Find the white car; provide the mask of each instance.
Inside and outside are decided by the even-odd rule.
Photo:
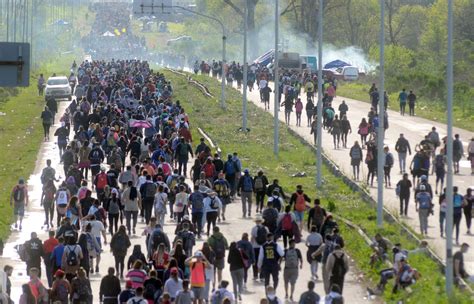
[[[72,98],[72,93],[71,86],[70,86],[68,78],[65,76],[59,76],[55,77],[52,77],[48,78],[48,80],[46,84],[45,93],[45,98],[52,97],[59,99],[63,98],[66,99],[71,100]]]

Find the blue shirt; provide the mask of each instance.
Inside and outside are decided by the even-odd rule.
[[[53,249],[52,256],[54,258],[55,264],[58,267],[60,267],[62,262],[62,258],[64,250],[64,246],[63,244],[59,244]]]

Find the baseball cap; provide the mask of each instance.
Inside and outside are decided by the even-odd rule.
[[[173,274],[177,274],[178,273],[178,269],[176,267],[172,267],[174,268],[171,268],[170,273]]]

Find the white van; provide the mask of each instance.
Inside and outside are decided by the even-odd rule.
[[[347,81],[354,81],[358,79],[359,77],[359,71],[357,67],[353,66],[346,66],[342,68],[342,73],[341,71],[342,77],[343,79]]]

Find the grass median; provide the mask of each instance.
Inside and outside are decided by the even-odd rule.
[[[0,205],[0,239],[6,240],[10,232],[10,226],[13,214],[12,208],[9,204],[11,191],[20,177],[27,179],[34,169],[37,156],[43,137],[43,130],[40,116],[45,104],[44,97],[38,96],[36,85],[39,73],[43,73],[46,78],[53,73],[60,75],[68,75],[68,69],[72,60],[73,56],[66,56],[68,57],[57,58],[55,62],[45,64],[32,75],[30,81],[30,86],[25,88],[17,88],[16,95],[10,95],[0,102],[0,141],[3,147],[0,157],[0,199],[2,203]]]
[[[296,137],[290,134],[286,126],[280,123],[280,151],[278,159],[273,154],[273,117],[251,103],[248,106],[248,133],[240,132],[242,116],[241,94],[235,89],[227,88],[227,111],[220,109],[218,98],[207,98],[196,88],[188,84],[184,78],[169,72],[164,72],[173,84],[175,98],[180,100],[188,112],[193,129],[195,139],[200,137],[196,132],[197,127],[204,129],[223,151],[223,155],[237,151],[244,165],[254,174],[258,169],[262,169],[269,178],[278,178],[285,191],[289,193],[293,192],[297,184],[303,185],[305,191],[311,198],[320,197],[326,208],[360,226],[368,235],[373,236],[376,232],[380,232],[394,243],[399,242],[407,249],[415,249],[418,245],[402,234],[402,229],[394,224],[386,223],[383,229],[377,229],[375,221],[376,217],[376,210],[363,201],[360,195],[351,191],[340,179],[334,176],[324,166],[323,179],[323,189],[316,192],[315,181],[315,153]],[[407,303],[472,303],[467,295],[457,294],[456,299],[448,300],[444,290],[444,278],[435,262],[423,254],[409,256],[410,264],[422,273],[422,279],[412,286],[412,293],[401,291],[393,296],[389,287],[382,297],[387,303],[395,303],[401,300]],[[379,278],[378,272],[386,265],[377,265],[376,269],[369,266],[370,249],[358,233],[341,224],[341,230],[347,242],[347,249],[370,284],[375,285]],[[214,79],[203,76],[192,76],[197,80],[206,85],[215,96],[219,96],[220,84]],[[307,177],[297,178],[291,176],[298,172],[305,172]]]
[[[423,97],[418,97],[416,103],[415,114],[420,117],[446,124],[446,107],[441,100],[434,101]],[[370,87],[370,84],[351,82],[344,82],[340,81],[337,90],[337,95],[370,103],[368,91]],[[473,125],[474,115],[473,108],[471,103],[466,102],[461,105],[463,106],[455,105],[453,107],[453,126],[461,128],[470,131],[474,131],[474,123]],[[389,109],[396,111],[399,111],[398,92],[389,93]],[[408,114],[408,105],[406,110]]]

